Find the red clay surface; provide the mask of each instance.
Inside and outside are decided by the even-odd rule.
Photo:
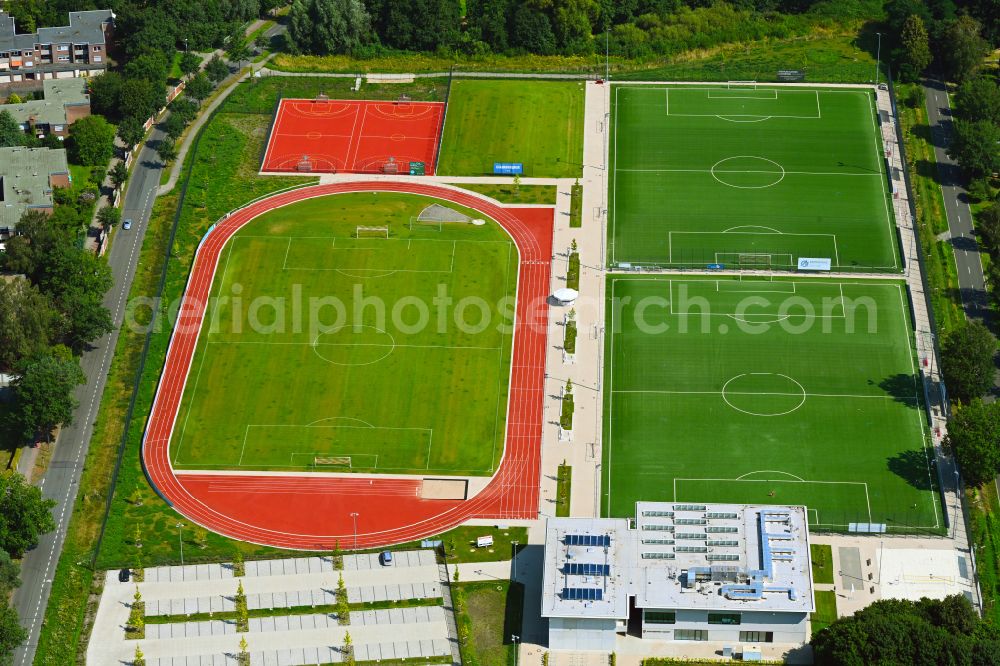
[[[312,186],[276,195],[253,204],[220,221],[203,240],[194,261],[143,442],[143,463],[150,481],[180,514],[209,529],[236,539],[280,547],[313,550],[355,546],[352,513],[357,513],[357,548],[376,547],[410,541],[445,531],[471,518],[507,519],[536,518],[538,510],[544,367],[553,219],[552,208],[504,208],[460,191],[416,183],[390,182],[354,182]],[[470,500],[429,500],[418,497],[420,480],[355,476],[279,475],[174,472],[169,457],[169,443],[221,252],[234,233],[257,216],[273,209],[316,196],[359,191],[390,191],[428,195],[476,209],[499,222],[509,232],[520,251],[519,274],[505,448],[500,465],[485,489]]]
[[[308,156],[312,172],[382,173],[384,165],[392,160],[399,164],[399,173],[408,174],[410,162],[424,162],[426,175],[433,175],[445,108],[441,102],[410,102],[338,100],[282,99],[279,104],[261,170],[265,172],[297,172],[304,156]]]

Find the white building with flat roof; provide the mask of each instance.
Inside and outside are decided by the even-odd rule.
[[[541,615],[549,620],[549,649],[614,651],[616,634],[631,631],[651,640],[802,644],[808,640],[808,618],[814,607],[806,508],[801,506],[781,506],[638,502],[635,518],[551,518],[547,521]]]

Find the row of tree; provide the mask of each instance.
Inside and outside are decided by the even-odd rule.
[[[949,80],[961,82],[975,76],[991,46],[996,45],[1000,35],[995,24],[1000,19],[1000,15],[994,3],[964,3],[963,8],[951,0],[891,0],[886,5],[886,22],[888,26],[888,45],[899,79],[905,82],[915,82],[933,63]]]
[[[957,666],[981,666],[1000,665],[1000,629],[981,619],[965,596],[956,595],[940,600],[924,598],[917,601],[887,599],[878,601],[850,616],[841,618],[812,636],[811,642],[816,666],[867,666],[873,664],[904,664],[916,666],[938,666],[942,664]]]

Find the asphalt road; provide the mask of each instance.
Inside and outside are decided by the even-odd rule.
[[[924,83],[929,124],[931,128],[938,173],[955,256],[961,297],[967,318],[983,320],[990,316],[988,297],[978,243],[973,230],[973,218],[962,182],[960,167],[946,154],[952,131],[952,111],[944,83],[929,78]]]
[[[78,490],[80,477],[117,340],[144,235],[155,198],[163,165],[153,148],[164,134],[156,128],[139,155],[127,190],[122,217],[134,219],[130,231],[119,228],[107,257],[114,276],[113,286],[104,299],[104,304],[112,313],[115,330],[97,341],[92,348],[83,354],[81,364],[88,382],[75,393],[80,405],[74,413],[73,424],[61,430],[51,463],[40,484],[44,496],[57,502],[53,512],[57,525],[56,531],[42,537],[38,546],[24,556],[21,573],[22,584],[14,594],[13,602],[23,625],[30,631],[27,642],[15,651],[13,663],[17,666],[26,666],[33,662],[39,634],[55,571]]]

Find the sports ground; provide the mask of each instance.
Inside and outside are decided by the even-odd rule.
[[[501,312],[504,301],[514,301],[519,253],[509,235],[495,222],[410,223],[427,207],[437,206],[453,219],[478,217],[478,212],[424,196],[371,192],[314,198],[265,213],[237,231],[227,243],[213,287],[210,314],[203,325],[172,442],[172,462],[176,469],[244,469],[489,475],[494,472],[502,452],[511,352],[512,312]],[[456,306],[434,305],[441,298],[450,299]]]
[[[719,84],[710,86],[619,85],[612,88],[612,131],[610,139],[609,260],[612,265],[631,264],[697,268],[716,263],[732,268],[794,268],[799,257],[829,258],[834,270],[896,272],[901,266],[873,93],[869,90],[789,88]]]
[[[180,514],[214,531],[241,540],[291,548],[328,549],[352,536],[359,548],[404,542],[446,530],[470,518],[510,519],[534,517],[537,513],[547,304],[552,226],[552,208],[504,208],[462,191],[422,184],[394,181],[354,181],[298,188],[254,202],[219,221],[200,244],[181,306],[143,441],[143,465],[153,486]],[[235,295],[226,265],[249,281],[239,295],[284,284],[280,274],[257,278],[254,261],[279,271],[277,255],[285,268],[303,268],[302,291],[307,283],[325,291],[349,277],[357,283],[385,283],[386,295],[406,295],[424,285],[418,270],[439,271],[434,281],[500,296],[510,291],[505,270],[516,286],[516,302],[504,305],[513,318],[510,360],[506,365],[506,394],[478,376],[468,385],[473,366],[481,372],[497,367],[494,361],[469,363],[471,341],[447,327],[436,340],[400,330],[401,338],[420,345],[419,358],[361,326],[362,340],[329,339],[286,339],[290,345],[266,345],[245,331],[246,345],[234,345],[233,331],[220,325],[217,337],[209,322],[223,319],[214,313],[213,293],[226,286]],[[423,497],[420,476],[362,477],[354,474],[242,471],[181,470],[173,465],[172,437],[185,427],[203,428],[205,456],[236,454],[219,440],[267,412],[299,432],[309,425],[309,446],[322,441],[321,458],[353,457],[353,445],[391,448],[408,437],[416,443],[396,456],[425,474],[428,466],[413,462],[429,454],[436,465],[448,466],[448,456],[422,446],[418,436],[358,438],[342,427],[357,415],[306,413],[320,405],[334,406],[327,391],[345,408],[370,410],[365,432],[380,431],[379,414],[431,421],[429,426],[407,422],[402,428],[449,428],[456,440],[441,447],[495,466],[487,485],[469,500]],[[411,211],[436,198],[454,209],[474,209],[487,224],[464,232],[489,234],[498,248],[464,253],[427,249],[415,238],[408,239],[413,255],[398,246]],[[356,237],[360,219],[380,218],[390,235],[379,239],[387,255],[368,249],[367,239],[344,251],[351,257],[320,278],[311,262],[322,256],[334,264],[333,238],[317,247],[308,240],[319,224],[330,237],[339,217],[353,218]],[[212,410],[196,424],[180,411],[197,381],[196,356],[208,367],[218,360],[239,382],[220,376],[221,385],[186,405],[211,402]],[[281,441],[275,427],[252,453],[258,470],[297,451],[302,438]],[[252,230],[258,217],[272,235],[286,235],[284,247],[273,251],[240,230]],[[463,440],[496,431],[497,409],[503,414],[502,453],[493,441]],[[358,361],[375,365],[388,362],[386,377],[374,383]],[[494,355],[503,358],[504,335],[483,334]],[[425,234],[455,235],[445,246],[461,246],[461,230],[445,231],[423,230]],[[436,384],[443,382],[458,393],[443,402]],[[179,450],[181,459],[195,448],[187,433]],[[491,410],[478,407],[480,394],[492,397]],[[392,281],[392,274],[411,269],[405,280]],[[333,195],[357,198],[341,207]],[[339,434],[311,436],[328,426]],[[438,364],[433,377],[418,373]],[[375,197],[389,198],[392,204],[374,204]],[[281,364],[271,366],[270,355],[281,356]],[[463,348],[436,351],[434,345]],[[478,423],[488,411],[489,425]],[[257,351],[226,350],[245,346]],[[452,274],[462,263],[461,278]],[[305,244],[295,250],[296,237]],[[511,259],[498,249],[509,248]]]
[[[382,173],[391,168],[401,173],[409,173],[413,164],[421,164],[427,176],[434,173],[445,105],[437,102],[403,102],[313,99],[282,99],[278,106],[261,170],[265,172],[333,172]]]
[[[926,443],[925,418],[905,285],[897,282],[752,278],[708,278],[676,275],[659,277],[609,276],[605,408],[603,513],[616,516],[631,515],[636,500],[796,504],[807,505],[813,529],[846,530],[850,523],[886,523],[890,529],[936,529],[942,524]]]

